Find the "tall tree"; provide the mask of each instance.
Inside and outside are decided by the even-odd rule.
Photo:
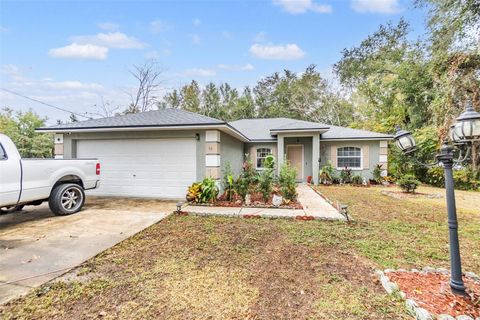
[[[161,76],[163,72],[156,61],[152,60],[139,65],[134,65],[133,69],[129,72],[135,79],[137,83],[136,88],[133,93],[129,93],[131,102],[125,113],[135,113],[147,111],[149,110],[157,104],[157,96],[161,83]]]
[[[45,125],[46,118],[42,118],[31,111],[23,112],[15,112],[11,109],[5,108],[0,111],[0,131],[10,137],[15,144],[22,157],[29,158],[45,158],[52,157],[54,143],[52,134],[36,133],[35,128],[41,127]]]
[[[194,79],[190,84],[185,86],[181,88],[180,93],[181,108],[187,111],[195,112],[196,113],[200,113],[201,109],[201,93],[200,88],[198,84]]]

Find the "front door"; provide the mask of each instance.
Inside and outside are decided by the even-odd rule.
[[[287,150],[287,160],[290,162],[291,166],[297,168],[297,180],[302,181],[304,177],[303,166],[303,149],[304,151],[303,145],[287,145],[286,152]]]

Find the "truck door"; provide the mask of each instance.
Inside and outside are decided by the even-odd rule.
[[[21,189],[21,160],[14,156],[10,160],[3,146],[0,143],[0,207],[4,206],[8,206],[17,204],[19,196]]]

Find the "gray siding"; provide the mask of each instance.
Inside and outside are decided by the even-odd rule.
[[[345,147],[349,146],[362,148],[362,154],[363,154],[365,146],[368,146],[368,167],[367,169],[364,163],[364,168],[361,170],[354,170],[352,174],[358,174],[365,178],[370,179],[373,177],[372,172],[374,168],[379,162],[380,142],[378,141],[324,141],[320,140],[320,156],[321,158],[320,167],[324,166],[328,161],[332,159],[332,145],[336,148],[341,147]],[[336,153],[334,156],[336,157]]]
[[[220,145],[220,152],[221,156],[220,160],[221,164],[221,173],[223,176],[223,172],[227,163],[231,163],[230,164],[235,175],[240,174],[244,158],[244,143],[225,133],[221,132]]]
[[[157,131],[133,131],[111,132],[79,133],[64,134],[64,158],[67,159],[76,158],[76,141],[81,140],[87,140],[124,139],[150,139],[173,138],[195,138],[195,134],[198,133],[201,139],[196,144],[196,168],[197,180],[200,181],[205,177],[205,130],[171,130],[167,131],[159,130]]]

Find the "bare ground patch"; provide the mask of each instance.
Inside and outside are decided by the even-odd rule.
[[[315,221],[307,222],[271,220],[245,220],[232,218],[204,217],[171,217],[95,257],[79,268],[83,268],[80,277],[61,282],[47,284],[24,298],[13,302],[1,308],[0,314],[6,319],[62,319],[75,318],[134,319],[157,318],[180,319],[359,319],[400,319],[405,317],[401,303],[391,300],[370,277],[372,266],[369,261],[357,255],[349,248],[332,245],[335,241],[322,241],[332,236],[330,231],[342,225]]]

